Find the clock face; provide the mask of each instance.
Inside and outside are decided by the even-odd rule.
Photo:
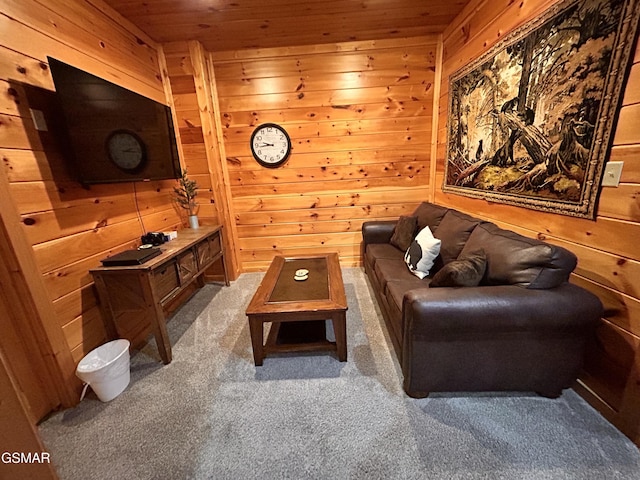
[[[255,129],[251,137],[250,145],[253,156],[260,164],[266,167],[273,168],[280,166],[287,160],[291,150],[291,141],[287,133],[281,126],[272,123],[268,123],[259,126]]]
[[[107,152],[110,159],[114,164],[123,170],[133,172],[142,167],[146,157],[145,152],[144,144],[141,138],[133,132],[126,130],[116,130],[109,135],[106,142]]]

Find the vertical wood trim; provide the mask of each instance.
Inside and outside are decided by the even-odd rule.
[[[179,157],[180,164],[183,172],[185,169],[185,159],[178,120],[178,116],[175,108],[175,104],[170,80],[168,70],[166,58],[163,46],[158,44],[157,51],[158,62],[165,94],[167,104],[170,108],[172,113],[172,119]]]
[[[24,287],[27,291],[24,297],[20,299],[25,308],[30,314],[24,320],[28,328],[32,331],[39,346],[40,352],[34,354],[40,354],[44,359],[49,376],[57,391],[56,393],[63,406],[70,407],[76,405],[79,398],[74,388],[81,384],[75,376],[75,363],[63,332],[54,315],[55,310],[52,302],[48,295],[41,275],[36,264],[32,249],[22,228],[17,208],[12,198],[9,184],[5,169],[0,168],[0,220],[6,230],[6,240],[14,253],[17,266],[22,273],[24,281]],[[52,357],[54,361],[46,361]]]
[[[434,203],[435,199],[438,141],[439,118],[440,93],[441,89],[443,62],[443,37],[441,33],[437,39],[436,62],[434,84],[433,105],[432,128],[430,164],[429,187],[429,196],[428,201]]]
[[[222,189],[215,188],[214,193],[214,197],[217,205],[222,205],[224,212],[218,207],[218,212],[219,218],[223,218],[225,223],[226,232],[223,232],[223,239],[226,244],[223,262],[227,262],[226,257],[231,257],[228,262],[229,268],[224,268],[231,273],[232,279],[236,279],[239,275],[240,271],[240,262],[238,258],[238,251],[237,240],[238,236],[236,224],[228,169],[226,159],[226,152],[220,115],[219,100],[216,83],[215,73],[212,56],[208,53],[206,57],[208,72],[208,84],[211,88],[211,98],[213,105],[212,113],[215,129],[217,148],[219,159],[217,165],[216,178],[213,178],[213,174],[210,169],[211,181],[213,186],[219,186],[222,179]],[[217,199],[221,197],[222,203]],[[221,196],[219,192],[224,192]]]
[[[2,427],[0,431],[0,452],[42,453],[46,451],[36,427],[32,422],[28,413],[28,407],[25,400],[21,394],[16,380],[1,348],[0,350],[0,389],[2,401],[0,401],[0,423]],[[52,463],[36,463],[30,464],[16,464],[8,463],[2,465],[2,478],[19,478],[27,480],[53,480],[58,478]]]
[[[31,312],[25,302],[18,301],[24,296],[24,282],[7,238],[7,234],[4,224],[0,223],[0,348],[3,352],[19,389],[24,399],[31,422],[35,425],[39,420],[60,406],[60,399],[57,393],[57,389],[50,377],[49,371],[42,356],[38,355],[39,347],[27,323],[24,319],[30,316]]]
[[[640,377],[640,349],[635,353],[634,364],[630,371],[628,378],[619,412],[619,418],[621,419],[614,422],[622,432],[630,438],[636,445],[640,445],[640,386],[638,380]]]
[[[224,227],[223,234],[223,239],[225,246],[225,261],[232,280],[236,279],[239,274],[239,264],[237,256],[236,242],[237,234],[234,215],[232,211],[230,182],[226,162],[226,155],[221,133],[218,113],[219,109],[214,74],[211,62],[199,41],[189,41],[189,51],[193,68],[193,73],[209,171],[216,209]]]

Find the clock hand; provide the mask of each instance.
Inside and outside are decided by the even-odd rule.
[[[273,146],[275,145],[273,144],[265,143],[261,145],[260,146],[260,147]]]

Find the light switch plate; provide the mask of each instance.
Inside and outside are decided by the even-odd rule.
[[[41,131],[48,131],[48,129],[45,118],[44,113],[40,110],[34,109],[30,109],[30,111],[36,130]]]
[[[610,186],[617,187],[619,184],[623,166],[624,162],[620,161],[615,161],[611,162],[606,162],[605,169],[601,185],[604,186]]]

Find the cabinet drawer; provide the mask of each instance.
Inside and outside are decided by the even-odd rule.
[[[197,244],[196,248],[198,261],[198,265],[200,269],[204,268],[211,260],[213,256],[211,250],[209,239],[207,239]]]
[[[217,234],[199,243],[196,247],[198,262],[199,269],[203,269],[208,266],[212,259],[219,253],[221,249],[220,238],[219,234]]]
[[[197,264],[196,257],[193,249],[183,252],[177,259],[180,282],[183,283],[189,279],[194,276],[198,269]]]
[[[159,299],[162,299],[179,287],[179,281],[175,261],[171,261],[161,266],[153,271],[151,281],[154,289]]]
[[[210,246],[212,254],[212,256],[214,256],[221,252],[222,249],[221,244],[221,238],[219,233],[217,233],[217,234],[211,237],[210,238]]]

